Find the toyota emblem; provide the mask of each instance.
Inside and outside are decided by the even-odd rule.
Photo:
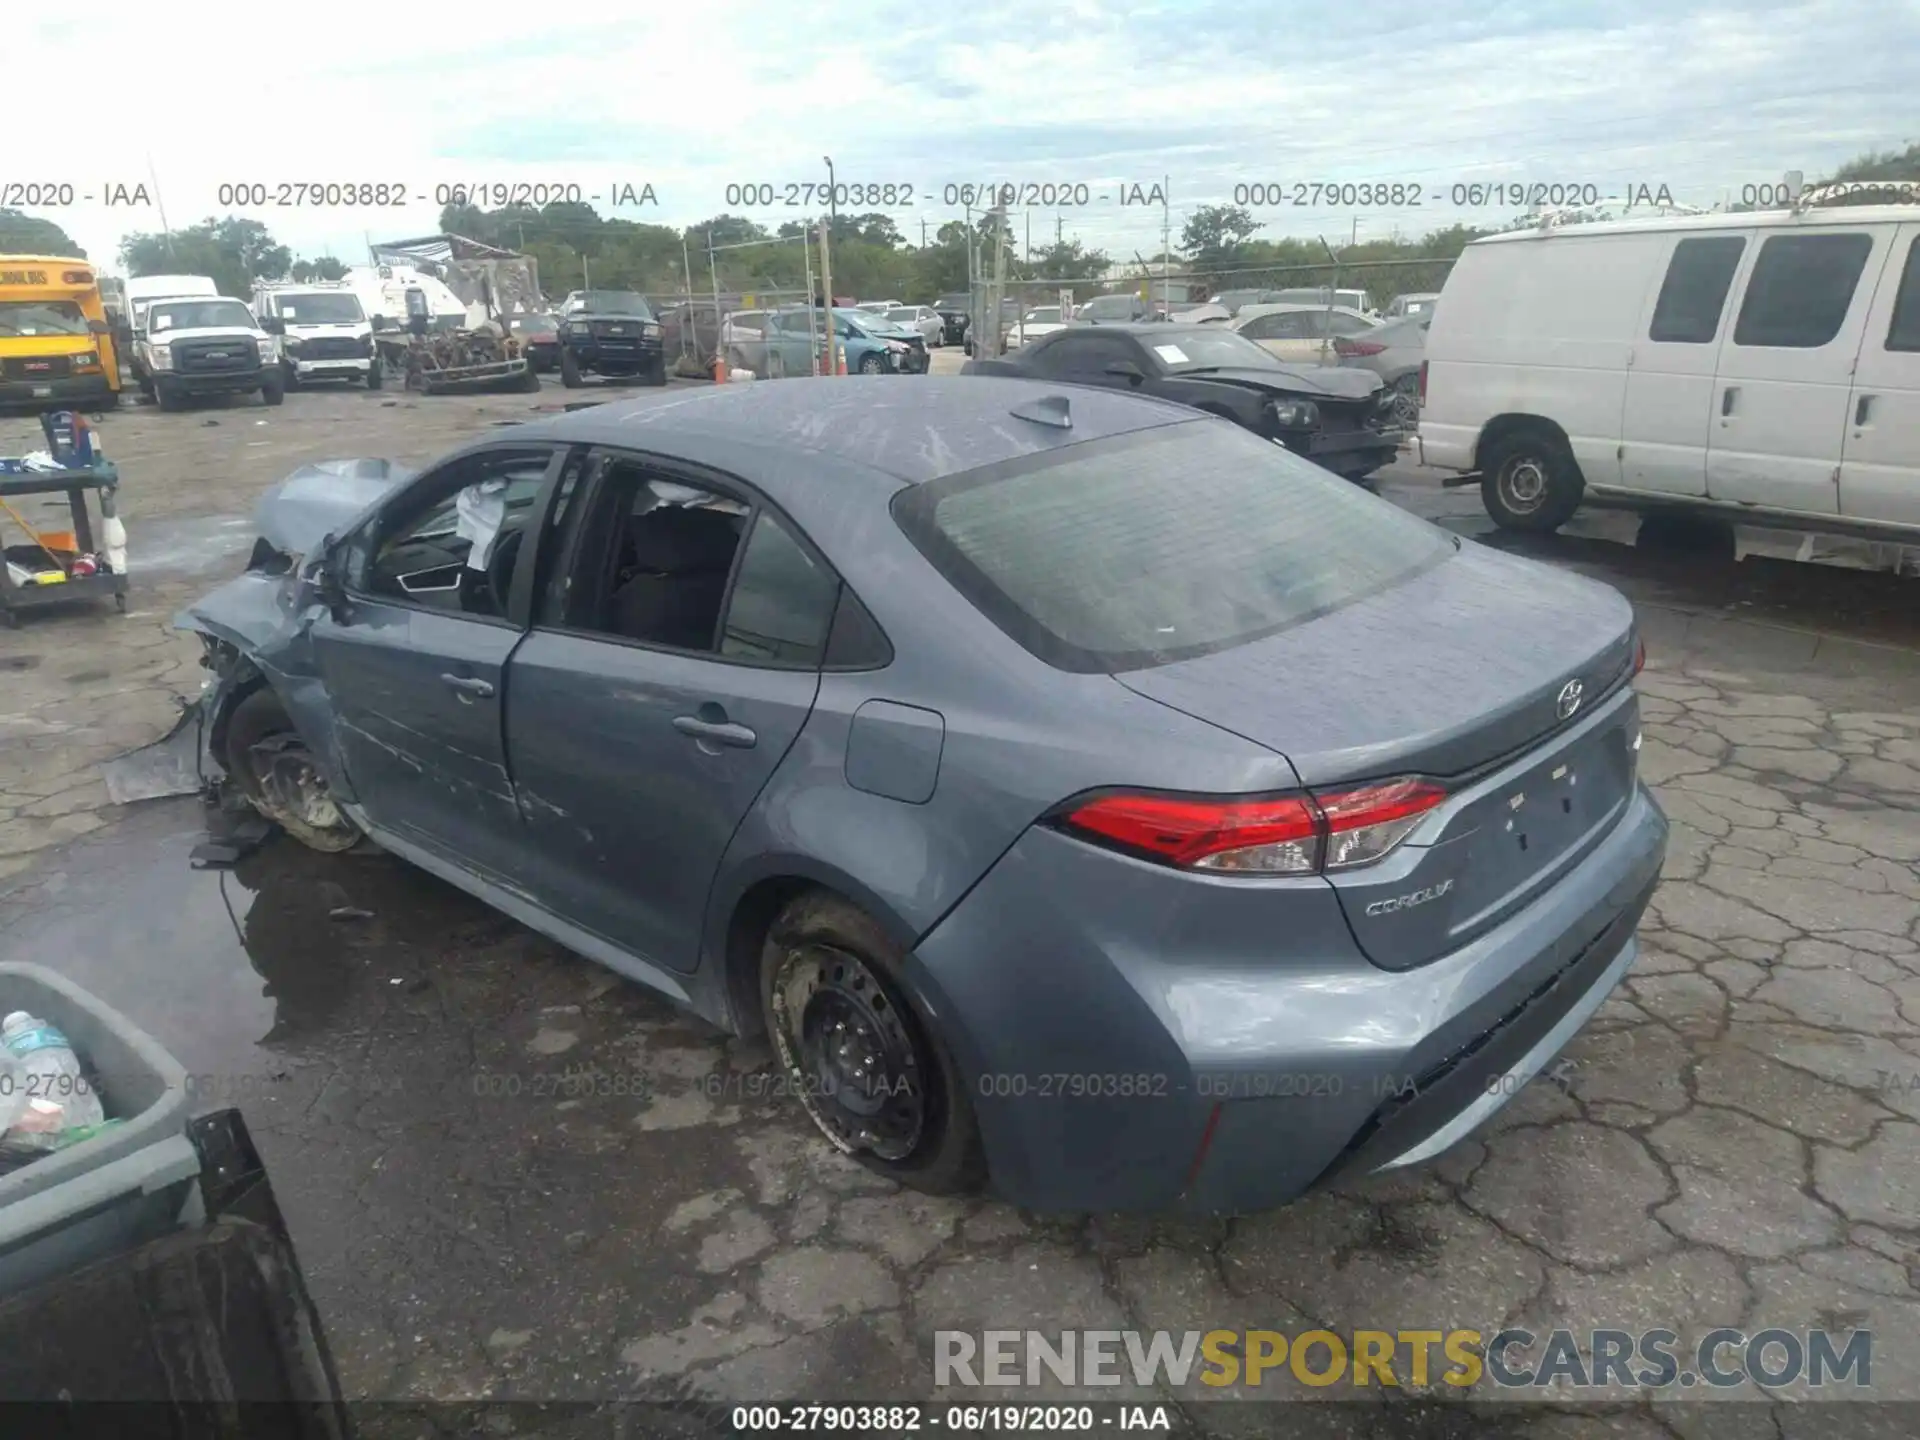
[[[1563,721],[1571,717],[1581,705],[1583,696],[1583,686],[1581,681],[1576,678],[1567,682],[1559,692],[1556,701],[1556,710],[1557,718]]]

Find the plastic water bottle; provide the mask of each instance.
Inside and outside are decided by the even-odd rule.
[[[43,1099],[59,1105],[64,1112],[62,1128],[98,1125],[106,1118],[100,1100],[66,1037],[48,1022],[18,1010],[0,1020],[0,1041],[17,1063],[14,1077],[16,1086],[24,1081],[28,1100]]]

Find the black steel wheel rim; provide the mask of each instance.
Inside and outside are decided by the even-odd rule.
[[[924,1079],[930,1070],[910,1023],[868,965],[852,953],[822,945],[804,945],[789,952],[776,975],[773,990],[775,1039],[784,1065],[808,1114],[836,1146],[847,1153],[868,1152],[885,1161],[901,1161],[913,1153],[926,1131],[928,1108]]]

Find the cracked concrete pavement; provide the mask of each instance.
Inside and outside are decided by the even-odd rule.
[[[1550,1075],[1525,1088],[1486,1130],[1425,1167],[1341,1184],[1281,1211],[1232,1221],[1024,1214],[989,1199],[947,1202],[897,1190],[830,1151],[771,1087],[766,1046],[728,1039],[393,859],[313,856],[277,840],[229,874],[189,872],[184,855],[200,828],[191,800],[115,809],[92,789],[97,759],[157,734],[197,676],[156,615],[77,617],[0,638],[0,858],[6,951],[50,963],[118,1003],[182,1057],[208,1103],[240,1103],[261,1145],[351,1394],[387,1398],[932,1399],[936,1329],[1431,1329],[1672,1328],[1685,1346],[1716,1327],[1871,1327],[1876,1398],[1920,1400],[1920,633],[1913,581],[1827,569],[1651,556],[1607,538],[1608,519],[1523,549],[1619,582],[1638,603],[1649,646],[1642,767],[1674,823],[1666,876],[1642,928],[1640,962]],[[1590,1391],[1511,1433],[1562,1435],[1833,1435],[1832,1406],[1733,1411],[1676,1391],[1654,1398]],[[1288,1420],[1332,1434],[1465,1433],[1413,1429],[1406,1396],[1288,1382],[1262,1391],[1296,1401]],[[1273,1433],[1272,1412],[1196,1384],[1161,1399],[1209,1434]],[[1396,470],[1388,497],[1479,535],[1476,498]],[[276,462],[189,495],[210,523],[286,467]],[[419,450],[421,418],[359,407]],[[339,420],[300,433],[307,456],[339,450]],[[208,584],[203,573],[155,582],[160,595]],[[473,401],[435,426],[486,424]],[[1584,1411],[1597,1398],[1634,1402],[1604,1419]]]

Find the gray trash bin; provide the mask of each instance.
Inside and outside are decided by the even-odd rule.
[[[253,1440],[348,1440],[354,1433],[320,1323],[263,1164],[237,1109],[190,1116],[185,1071],[157,1042],[96,998],[39,965],[0,963],[0,1011],[25,1008],[65,1032],[96,1083],[107,1115],[125,1123],[0,1176],[0,1411],[34,1418],[35,1434],[136,1434],[170,1440],[241,1433]]]
[[[200,1158],[186,1131],[189,1114],[186,1073],[176,1060],[125,1017],[50,970],[28,963],[0,963],[0,1013],[24,1009],[55,1024],[69,1039],[95,1081],[107,1115],[126,1123],[0,1176],[0,1297],[155,1238],[198,1219]]]

